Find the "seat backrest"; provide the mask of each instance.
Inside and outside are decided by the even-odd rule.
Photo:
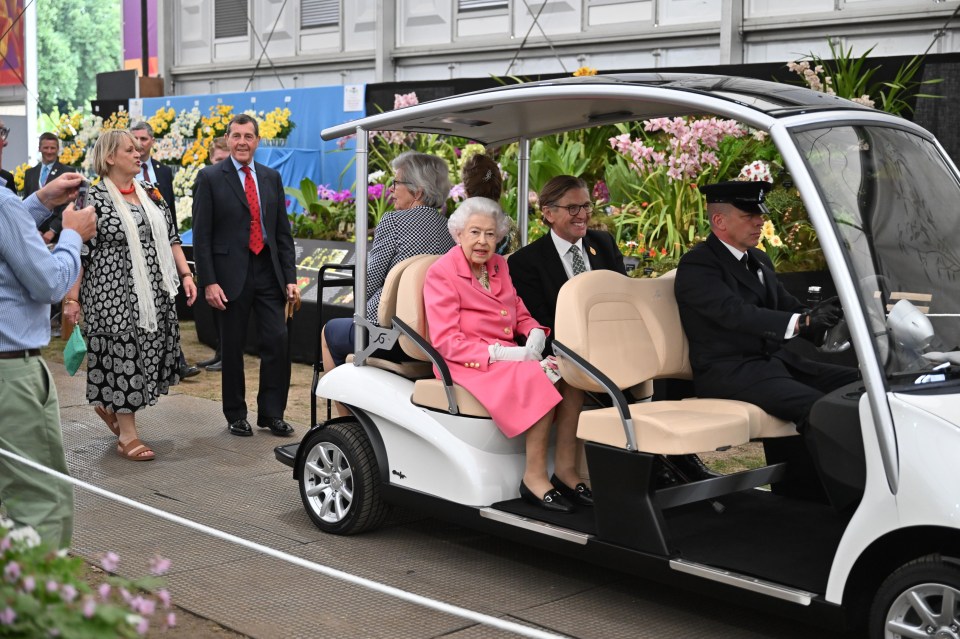
[[[674,270],[657,278],[632,278],[607,270],[595,270],[570,279],[561,289],[556,308],[555,338],[594,365],[622,390],[655,378],[693,378],[689,361],[689,346],[681,324],[674,292]],[[573,385],[587,390],[602,391],[601,387],[577,368],[561,358],[560,371],[564,378]]]
[[[424,256],[418,255],[406,259],[398,263],[391,268],[385,280],[379,303],[377,323],[382,327],[388,327],[392,326],[392,319],[396,314],[398,293],[401,277],[406,268]]]
[[[407,324],[429,342],[429,336],[423,298],[424,283],[427,271],[441,256],[437,255],[420,255],[405,261],[410,262],[400,275],[396,298],[396,310],[395,315]],[[428,361],[427,355],[405,336],[400,336],[401,349],[412,358],[423,361]]]

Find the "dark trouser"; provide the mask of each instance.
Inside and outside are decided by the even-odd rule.
[[[858,369],[804,359],[795,363],[775,355],[758,369],[756,375],[748,386],[726,397],[755,404],[776,417],[794,422],[801,430],[805,427],[812,405],[827,393],[858,379]],[[741,374],[749,371],[749,364]]]
[[[260,369],[260,382],[257,400],[258,417],[282,418],[287,403],[290,375],[290,365],[285,317],[285,291],[280,288],[269,254],[269,248],[265,248],[259,255],[250,255],[245,283],[240,295],[226,304],[226,310],[222,312],[221,336],[223,412],[229,422],[247,418],[243,356],[250,311],[254,310],[259,341]]]

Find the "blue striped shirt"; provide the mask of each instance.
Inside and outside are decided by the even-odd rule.
[[[50,305],[61,300],[79,276],[81,239],[76,231],[64,229],[55,250],[49,251],[36,227],[52,214],[34,194],[23,201],[7,189],[0,189],[0,353],[44,347],[50,341]]]

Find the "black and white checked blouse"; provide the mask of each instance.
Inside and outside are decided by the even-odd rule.
[[[383,288],[388,272],[393,266],[406,259],[417,255],[428,254],[443,255],[453,247],[454,243],[447,226],[447,219],[432,207],[421,206],[410,209],[390,211],[383,216],[375,229],[373,244],[369,255],[366,282],[367,291],[366,318],[376,324],[378,307]]]

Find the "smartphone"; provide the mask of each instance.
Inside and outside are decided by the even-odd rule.
[[[89,187],[89,183],[87,180],[83,180],[79,186],[77,195],[74,202],[74,209],[78,210],[87,206],[87,199]]]

